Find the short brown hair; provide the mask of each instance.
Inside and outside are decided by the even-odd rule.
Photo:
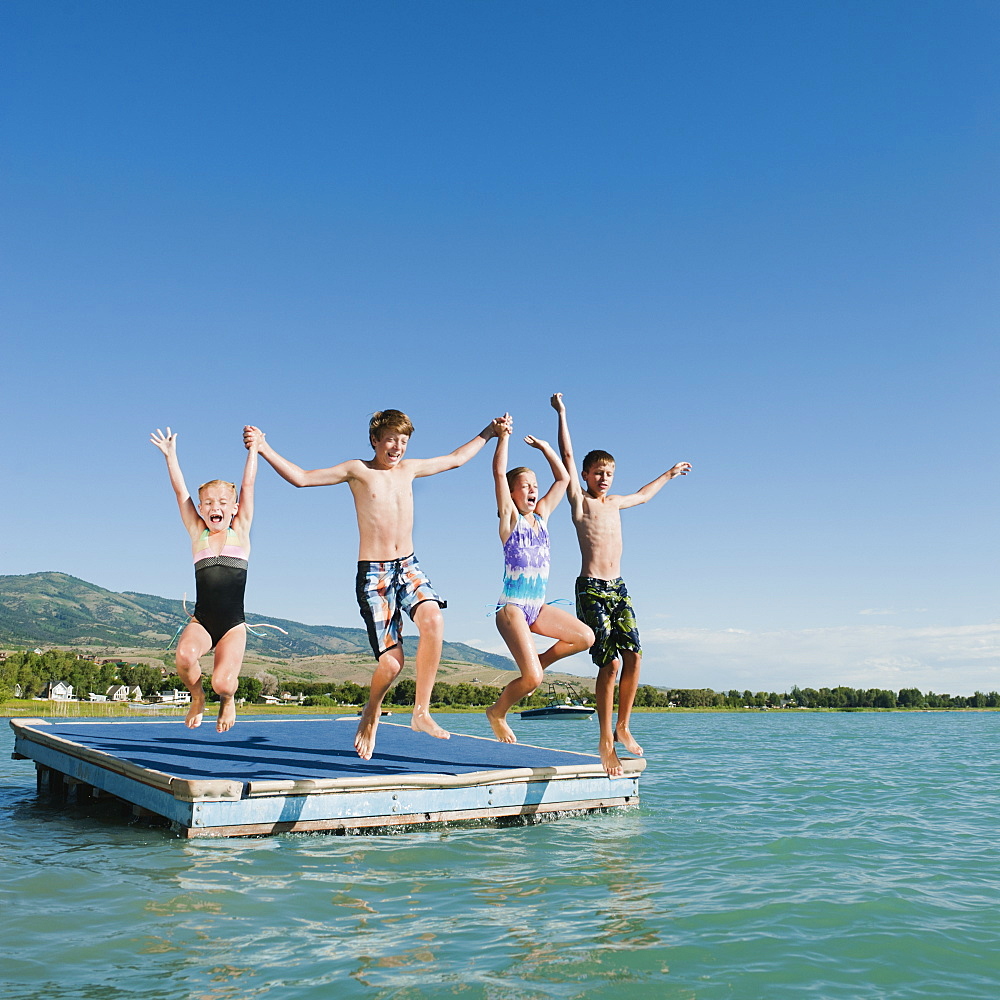
[[[592,450],[584,457],[582,469],[586,473],[593,466],[599,463],[608,463],[615,464],[615,458],[609,453],[602,450]]]
[[[372,445],[382,438],[387,431],[391,431],[411,436],[414,430],[412,423],[406,414],[396,409],[389,409],[382,411],[376,411],[372,416],[369,423],[369,438]]]
[[[201,501],[201,495],[203,491],[212,487],[226,487],[231,490],[235,499],[237,496],[237,489],[235,484],[227,481],[216,479],[207,482],[198,487],[197,494],[199,498],[199,504]]]

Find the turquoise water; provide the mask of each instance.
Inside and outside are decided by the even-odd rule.
[[[691,1000],[888,1000],[912,998],[1000,998],[1000,848],[1000,713],[827,714],[783,713],[735,715],[640,715],[633,726],[649,760],[638,809],[505,829],[483,826],[429,829],[377,836],[286,835],[250,840],[187,841],[107,815],[36,802],[32,762],[9,760],[10,730],[0,733],[1,997],[97,1000],[248,1000],[252,998],[661,998]],[[592,752],[596,722],[562,721],[516,725],[524,741]],[[453,730],[487,735],[480,716],[449,716]]]

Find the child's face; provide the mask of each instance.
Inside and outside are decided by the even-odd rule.
[[[615,472],[615,466],[613,462],[602,461],[595,463],[582,473],[582,477],[587,486],[588,493],[594,498],[606,496],[611,487]]]
[[[528,472],[519,475],[510,489],[512,501],[519,512],[523,515],[534,511],[538,497],[538,490],[537,481],[534,473]]]
[[[390,430],[385,432],[381,438],[373,443],[375,451],[374,461],[377,467],[384,469],[388,469],[396,467],[404,456],[408,442],[408,435],[395,431]]]
[[[211,532],[217,532],[228,528],[238,509],[237,499],[233,491],[220,487],[211,487],[202,491],[199,496],[198,512]]]

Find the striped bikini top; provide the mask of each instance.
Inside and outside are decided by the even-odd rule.
[[[209,541],[210,533],[208,528],[204,529],[196,544],[193,556],[195,571],[213,566],[224,566],[237,569],[247,570],[249,553],[239,543],[237,534],[230,526],[227,530],[226,542],[220,553],[216,555],[211,549]]]

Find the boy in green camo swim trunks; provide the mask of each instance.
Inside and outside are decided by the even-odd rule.
[[[581,576],[576,579],[575,592],[578,617],[587,622],[595,633],[595,642],[590,651],[594,662],[599,668],[617,658],[620,652],[628,651],[641,655],[641,648],[637,623],[631,601],[624,581],[621,577],[611,580]]]
[[[642,755],[642,749],[632,736],[628,725],[637,689],[641,660],[641,647],[632,605],[620,571],[622,544],[620,510],[647,502],[671,479],[688,473],[692,465],[682,461],[632,495],[610,495],[615,469],[615,459],[605,451],[591,451],[584,459],[582,473],[585,490],[573,475],[567,493],[582,555],[582,569],[576,584],[578,617],[594,630],[596,641],[590,652],[598,668],[596,689],[600,734],[599,751],[603,766],[612,777],[624,771],[613,744],[620,741],[631,754]],[[562,394],[556,393],[550,401],[559,415],[559,444],[563,462],[568,470],[576,469]],[[620,666],[618,721],[612,726],[615,684]]]

